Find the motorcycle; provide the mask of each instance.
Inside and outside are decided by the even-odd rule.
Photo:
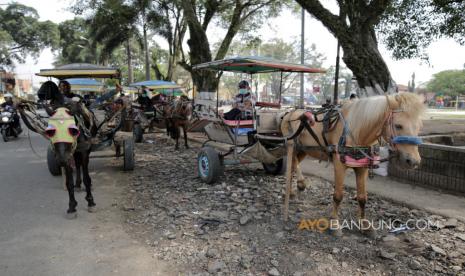
[[[14,123],[14,117],[16,113],[16,112],[12,107],[8,107],[6,108],[0,112],[0,129],[2,137],[4,141],[4,142],[8,142],[11,136],[12,137],[17,138],[20,133],[22,132],[22,130],[20,126],[16,127],[13,127]]]

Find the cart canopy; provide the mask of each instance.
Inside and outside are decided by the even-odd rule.
[[[155,91],[154,95],[159,94],[157,93],[162,93],[168,96],[178,96],[183,95],[181,88],[183,88],[179,85],[173,82],[158,80],[147,80],[149,81],[144,81],[130,84],[129,86],[132,87],[138,87],[145,86],[150,89]]]
[[[173,82],[158,80],[147,80],[149,81],[145,81],[133,83],[128,86],[137,87],[145,86],[150,89],[179,89],[182,87],[177,84]]]
[[[94,79],[90,79],[78,78],[75,79],[74,78],[70,79],[65,79],[70,83],[72,92],[73,91],[86,92],[100,92],[102,89],[104,84]]]
[[[75,63],[71,64],[60,66],[54,69],[41,69],[39,73],[35,74],[38,76],[47,77],[54,77],[58,79],[85,78],[120,78],[120,72],[118,69],[111,67],[107,67],[96,65],[84,63]]]
[[[325,69],[312,68],[306,65],[297,64],[278,61],[267,57],[251,56],[249,57],[235,57],[194,65],[192,68],[196,70],[200,69],[220,71],[226,71],[253,74],[258,73],[281,72],[316,73],[325,73]]]

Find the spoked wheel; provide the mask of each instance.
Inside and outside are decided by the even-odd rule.
[[[205,183],[210,184],[215,183],[218,179],[223,173],[223,165],[222,165],[219,157],[219,153],[212,148],[207,146],[208,147],[203,147],[198,155],[198,175]]]
[[[282,175],[285,173],[286,167],[286,157],[284,157],[271,164],[262,163],[263,167],[266,172],[267,173],[273,175]]]
[[[134,140],[133,138],[129,138],[129,139],[124,140],[123,144],[124,150],[124,163],[123,167],[124,171],[130,171],[134,170],[135,165],[134,148]]]
[[[47,150],[47,163],[49,171],[53,176],[58,176],[62,174],[61,168],[60,167],[56,161],[55,155],[51,147],[52,147],[50,144]]]
[[[141,125],[141,124],[138,123],[134,125],[133,131],[134,135],[134,139],[136,143],[141,143],[143,140],[143,135],[144,131]]]

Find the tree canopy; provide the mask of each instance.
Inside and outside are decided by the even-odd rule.
[[[440,93],[451,96],[461,95],[465,95],[465,70],[445,70],[447,71],[442,71],[433,75],[432,79],[428,82],[427,86],[428,90],[436,93]]]
[[[0,9],[0,64],[5,66],[12,67],[14,62],[23,62],[28,54],[35,58],[40,54],[42,50],[48,47],[57,48],[59,37],[57,25],[50,21],[39,21],[39,17],[37,11],[30,7],[18,3],[14,3],[7,6],[6,10]]]
[[[424,59],[428,59],[425,50],[431,43],[440,38],[452,38],[462,45],[465,45],[465,1],[459,0],[391,0],[389,5],[382,17],[378,30],[381,34],[383,40],[391,51],[394,58],[399,59],[412,58],[419,57]]]
[[[64,21],[58,25],[59,33],[60,37],[59,44],[60,51],[58,52],[57,59],[55,63],[57,65],[61,65],[71,63],[90,63],[97,64],[101,62],[101,45],[93,41],[90,35],[89,24],[82,18],[76,17],[73,19]]]

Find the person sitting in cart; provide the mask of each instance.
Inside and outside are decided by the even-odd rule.
[[[255,100],[251,92],[251,89],[249,84],[246,80],[242,80],[238,85],[239,93],[235,96],[234,100],[233,107],[230,111],[224,114],[224,119],[229,120],[249,120],[253,119],[252,115],[253,113],[253,109],[255,102]]]
[[[65,104],[70,103],[73,99],[74,98],[78,98],[80,102],[82,99],[83,101],[83,97],[79,95],[72,92],[71,91],[71,86],[69,82],[61,79],[58,85],[59,90],[62,94],[64,97],[64,102]]]
[[[137,103],[140,104],[141,108],[145,111],[153,111],[154,107],[153,108],[152,102],[148,95],[148,88],[144,86],[142,86],[142,92],[137,99]]]

